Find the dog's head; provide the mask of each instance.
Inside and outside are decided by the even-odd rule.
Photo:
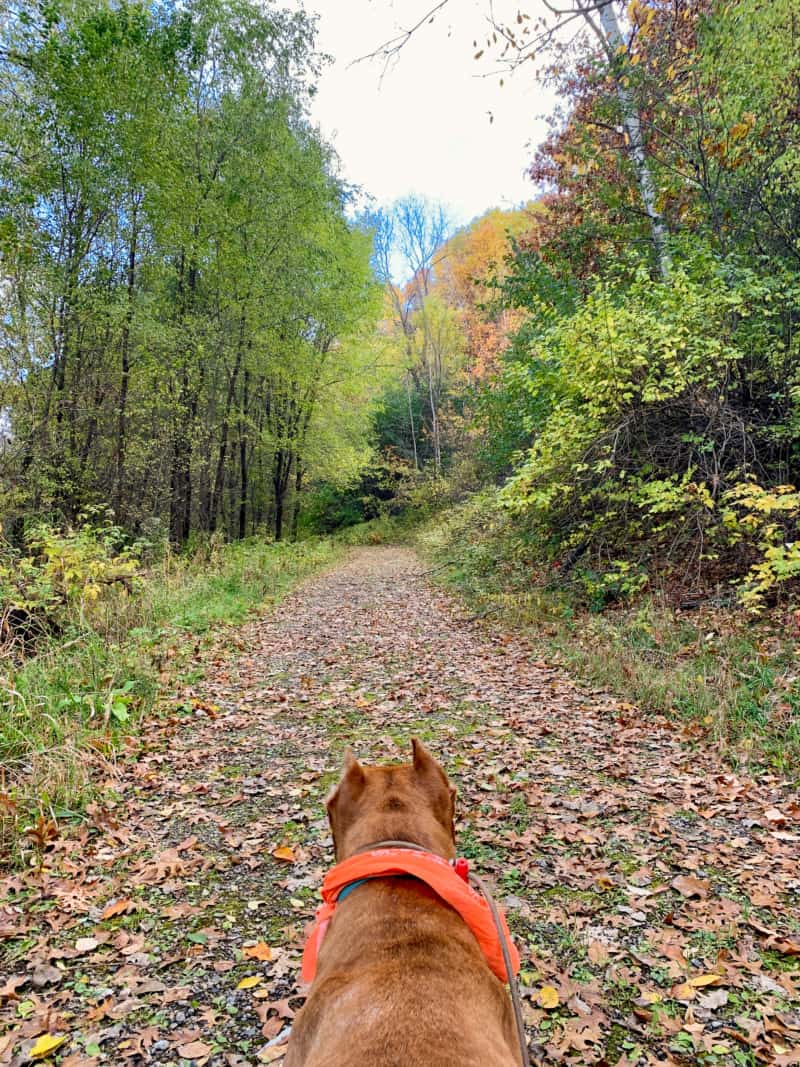
[[[333,837],[337,862],[362,849],[384,840],[406,840],[451,860],[455,854],[454,821],[454,790],[441,766],[417,739],[412,739],[413,762],[385,767],[362,766],[349,748],[346,754],[342,778],[329,796],[326,804]]]

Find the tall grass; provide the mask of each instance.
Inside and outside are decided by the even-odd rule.
[[[0,847],[15,837],[7,825],[11,820],[17,830],[36,813],[58,820],[78,817],[81,808],[96,792],[98,780],[112,776],[120,750],[134,737],[157,707],[160,693],[191,667],[187,680],[196,680],[196,650],[209,647],[229,627],[243,622],[252,611],[277,602],[306,576],[332,562],[341,550],[332,540],[311,540],[296,544],[272,544],[254,539],[231,545],[209,545],[189,559],[170,555],[146,572],[131,592],[123,585],[111,585],[99,602],[75,608],[59,635],[37,645],[35,653],[16,661],[8,657],[0,662],[0,793],[6,796],[0,807]]]

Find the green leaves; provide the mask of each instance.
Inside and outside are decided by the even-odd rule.
[[[337,450],[331,441],[346,438],[344,453],[363,458],[367,434],[364,396],[355,390],[364,365],[350,340],[377,311],[367,237],[346,219],[347,191],[337,177],[336,157],[304,114],[317,71],[313,20],[248,0],[194,0],[178,9],[136,2],[115,8],[79,0],[54,16],[33,12],[17,23],[12,12],[0,30],[0,136],[9,149],[0,159],[3,198],[0,236],[8,280],[8,312],[0,332],[1,401],[18,448],[4,455],[4,482],[14,487],[2,505],[74,521],[83,506],[107,501],[123,528],[147,527],[181,545],[196,531],[244,535],[280,512],[296,513],[303,481]],[[88,577],[82,565],[66,565],[57,579],[68,587]],[[125,722],[125,700],[115,700],[107,710],[114,720]],[[85,597],[97,594],[97,582],[86,583]]]

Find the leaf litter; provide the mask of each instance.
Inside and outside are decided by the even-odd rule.
[[[195,679],[168,696],[169,713],[149,726],[100,804],[90,805],[85,823],[50,834],[42,865],[0,878],[0,1066],[50,1061],[67,1067],[151,1063],[236,1067],[281,1061],[292,1016],[303,1001],[299,965],[305,927],[313,915],[323,874],[333,860],[323,802],[349,744],[366,760],[406,759],[410,735],[421,735],[441,758],[459,789],[459,848],[495,886],[521,949],[523,1002],[534,1064],[800,1064],[800,807],[789,783],[771,775],[756,781],[721,764],[711,745],[664,719],[650,719],[606,693],[581,688],[535,656],[521,638],[468,618],[461,606],[422,579],[419,561],[406,548],[357,549],[337,568],[304,584],[273,613],[244,627],[233,644],[193,664]]]

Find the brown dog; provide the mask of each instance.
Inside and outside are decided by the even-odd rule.
[[[296,1018],[285,1061],[287,1067],[520,1067],[521,1060],[511,1004],[502,983],[494,976],[474,936],[460,916],[423,883],[411,877],[376,877],[361,884],[338,905],[320,950],[317,971],[307,1002]],[[454,858],[454,790],[442,768],[419,741],[413,740],[413,763],[384,767],[363,767],[348,749],[343,776],[326,803],[338,862],[383,841],[411,841],[448,860]]]

